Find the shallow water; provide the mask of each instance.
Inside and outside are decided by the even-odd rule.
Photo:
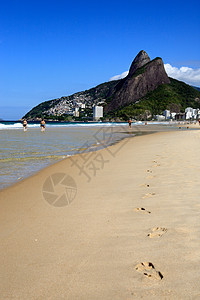
[[[108,123],[103,126],[100,124],[66,124],[48,125],[44,134],[40,130],[39,124],[29,124],[27,132],[23,132],[22,124],[18,123],[9,123],[4,124],[0,123],[0,188],[6,187],[38,171],[46,166],[64,158],[73,155],[82,151],[90,151],[102,148],[114,143],[126,137],[127,124],[114,124]],[[122,131],[121,128],[125,128]]]

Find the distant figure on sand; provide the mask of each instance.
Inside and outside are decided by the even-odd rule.
[[[45,122],[43,118],[40,125],[41,129],[41,131],[44,132],[45,130]]]
[[[129,124],[129,128],[131,128],[131,124],[132,122],[130,117],[128,123]]]
[[[23,130],[26,131],[27,131],[27,122],[25,118],[23,121]]]
[[[200,126],[200,117],[198,121],[199,123]]]

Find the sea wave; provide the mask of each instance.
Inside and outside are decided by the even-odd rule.
[[[95,123],[91,122],[83,123],[62,123],[60,122],[56,123],[46,122],[46,126],[47,128],[58,127],[68,127],[66,128],[73,127],[110,127],[123,126],[127,126],[127,122],[118,122],[120,123],[114,122],[106,122],[108,123],[101,122]],[[5,122],[1,122],[0,125],[0,130],[11,129],[22,129],[23,127],[22,123],[18,122],[7,123]],[[132,126],[141,125],[151,124],[158,125],[168,125],[171,123],[167,121],[163,122],[156,121],[150,122],[138,121],[132,123]],[[28,123],[28,129],[35,128],[39,128],[41,124],[37,123]]]
[[[18,123],[8,124],[0,123],[0,130],[7,129],[22,129],[23,127],[22,123]],[[40,125],[38,124],[29,124],[29,127],[40,127]]]
[[[108,126],[120,126],[128,124],[126,123],[66,123],[60,123],[54,124],[56,123],[50,124],[52,123],[47,123],[46,126],[49,127],[91,127]],[[22,129],[23,127],[22,123],[17,122],[17,123],[8,124],[4,123],[0,123],[0,130],[9,129]],[[28,128],[39,128],[40,126],[40,124],[32,123],[33,124],[28,123]]]

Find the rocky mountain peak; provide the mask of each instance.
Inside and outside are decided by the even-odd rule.
[[[132,76],[135,71],[140,68],[146,64],[151,61],[151,60],[147,53],[143,50],[141,50],[137,55],[131,65],[131,67],[130,67],[128,76]]]
[[[152,60],[151,61],[149,57],[146,52],[143,50],[138,53],[138,54],[134,60],[130,68],[128,76],[120,80],[118,84],[116,85],[115,89],[112,93],[111,97],[112,99],[105,108],[106,111],[112,111],[129,104],[138,101],[148,93],[156,89],[159,85],[164,84],[169,84],[170,80],[167,75],[164,66],[162,59],[158,57]]]

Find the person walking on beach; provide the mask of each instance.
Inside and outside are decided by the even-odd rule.
[[[199,123],[200,126],[200,117],[198,121]]]
[[[40,124],[41,130],[43,133],[45,130],[45,125],[46,127],[45,122],[43,118]]]
[[[128,122],[129,124],[129,128],[131,128],[131,124],[132,122],[130,117]]]
[[[27,120],[25,118],[23,121],[23,128],[24,132],[27,131]]]

